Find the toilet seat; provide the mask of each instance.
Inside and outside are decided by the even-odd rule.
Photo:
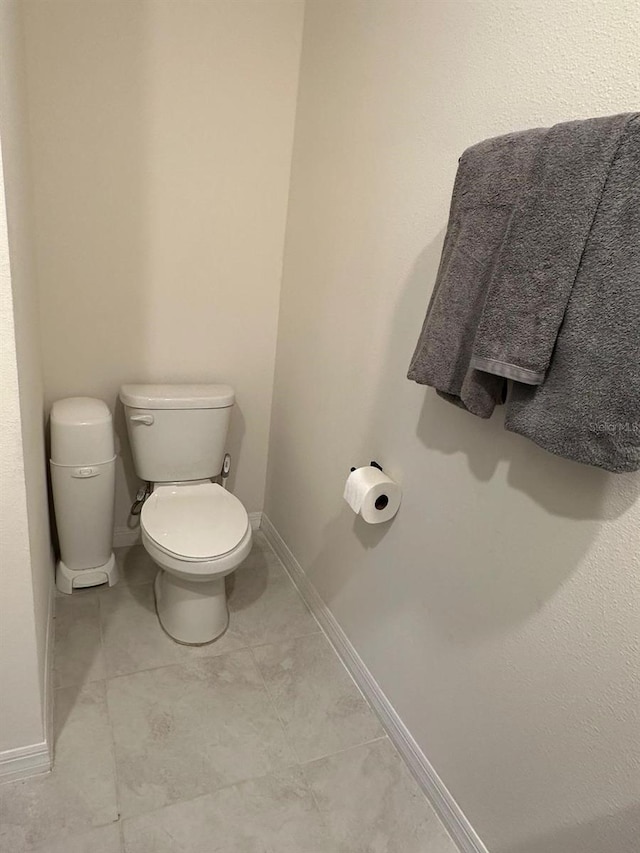
[[[191,564],[205,563],[209,564],[228,555],[242,545],[250,528],[247,512],[239,500],[219,485],[208,482],[158,485],[144,504],[141,513],[141,526],[144,539],[157,550],[175,560]],[[197,565],[190,565],[187,571],[198,573]]]
[[[146,533],[142,527],[142,544],[149,555],[159,568],[183,581],[206,585],[217,578],[222,578],[233,571],[244,561],[251,551],[252,539],[252,528],[248,524],[246,533],[236,548],[224,555],[209,560],[195,561],[188,561],[162,550]]]

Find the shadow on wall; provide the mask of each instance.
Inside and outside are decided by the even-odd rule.
[[[509,464],[507,482],[513,488],[527,495],[549,513],[566,519],[603,521],[616,519],[633,505],[640,492],[640,478],[635,474],[615,474],[553,455],[524,438],[504,431],[504,409],[497,409],[490,422],[484,422],[440,399],[432,389],[427,390],[416,433],[426,447],[447,455],[461,453],[466,456],[471,473],[478,481],[489,482],[502,462]],[[612,481],[628,483],[628,487],[623,489],[624,498],[619,497],[619,489],[613,499],[609,499]]]
[[[114,431],[116,435],[116,441],[117,465],[120,470],[120,482],[124,484],[127,496],[131,499],[131,504],[141,484],[134,470],[131,450],[128,438],[124,408],[124,406],[117,395],[111,406],[113,412],[114,426]],[[131,530],[137,530],[139,526],[140,516],[128,514],[126,521],[127,527]]]
[[[503,428],[504,410],[498,408],[492,419],[485,421],[460,410],[438,397],[433,389],[426,388],[423,407],[416,429],[416,434],[425,447],[447,455],[465,454],[471,475],[479,481],[489,482],[503,461],[509,465],[508,484],[526,494],[549,513],[569,519],[602,521],[616,518],[632,505],[640,493],[640,478],[636,475],[613,475],[603,470],[563,459],[545,451],[526,439],[507,432]],[[391,362],[406,372],[419,330],[415,323],[416,307],[422,299],[426,311],[425,283],[434,280],[444,232],[429,245],[416,261],[398,305],[386,363]],[[635,488],[624,490],[625,500],[611,501],[607,499],[610,484],[614,479],[635,484]],[[392,377],[384,377],[383,387],[388,390]],[[409,326],[414,326],[413,338],[408,331]]]
[[[40,299],[47,406],[55,399],[77,395],[99,396],[112,408],[120,455],[116,470],[116,527],[137,524],[127,513],[140,484],[134,472],[118,387],[125,382],[230,382],[246,400],[250,412],[258,393],[250,387],[257,370],[233,326],[262,320],[264,298],[254,294],[255,267],[239,261],[241,241],[260,233],[265,204],[248,219],[244,193],[253,199],[254,189],[245,164],[260,164],[246,127],[257,115],[267,128],[280,106],[247,101],[247,109],[238,110],[235,96],[247,95],[251,73],[266,66],[272,42],[263,22],[272,20],[268,6],[237,9],[231,4],[189,4],[190,12],[172,4],[115,1],[107,3],[25,3],[37,209]],[[247,489],[252,477],[236,470],[246,430],[244,415],[236,406],[230,428],[229,449],[234,458],[230,486]],[[275,141],[265,156],[269,170],[275,159]]]
[[[463,534],[469,542],[463,551],[453,544],[445,559],[448,576],[443,579],[437,570],[429,572],[425,600],[429,615],[446,636],[465,642],[475,637],[501,631],[505,625],[519,623],[537,610],[562,586],[580,564],[602,522],[616,519],[635,503],[640,493],[640,478],[636,474],[616,475],[552,455],[524,438],[503,430],[503,411],[498,410],[490,421],[481,420],[439,398],[433,389],[425,388],[422,409],[414,432],[427,453],[463,457],[477,486],[467,486],[473,497],[456,495],[455,489],[439,498],[452,504],[447,515],[455,521],[457,503],[463,498],[469,505],[464,514],[464,530],[452,526],[450,535]],[[376,415],[372,419],[371,446],[378,442],[375,433],[387,407],[406,406],[408,380],[404,379],[427,304],[426,285],[435,279],[444,231],[417,258],[395,309],[380,383]],[[516,490],[542,509],[544,514],[524,510],[522,500],[506,501],[504,491],[485,487],[495,477],[506,478],[506,488]],[[418,506],[425,499],[425,488],[415,480],[407,460],[399,460],[406,470],[405,502]],[[423,524],[404,525],[404,534],[414,537],[414,553],[424,553],[426,532]],[[363,545],[372,545],[372,534],[355,528]],[[536,547],[525,549],[523,542],[534,542]],[[468,558],[473,553],[481,555],[476,561]]]
[[[118,383],[130,378],[130,364],[137,364],[143,376],[148,370],[144,344],[149,314],[147,295],[151,274],[148,252],[148,171],[144,168],[150,157],[147,108],[150,95],[148,61],[150,36],[143,5],[115,3],[96,12],[95,4],[37,4],[25,4],[30,89],[37,209],[40,313],[42,318],[43,364],[47,407],[56,399],[72,396],[100,397],[112,409],[119,451],[126,461],[127,482],[117,482],[117,501],[124,509],[136,491],[122,414],[114,405]]]
[[[616,475],[554,456],[520,436],[504,431],[502,411],[498,410],[490,420],[481,420],[440,399],[432,388],[418,388],[405,377],[427,304],[429,283],[435,280],[444,230],[417,257],[388,325],[389,334],[368,432],[362,439],[362,453],[393,457],[380,460],[403,482],[404,496],[400,516],[388,525],[370,526],[344,508],[322,529],[322,550],[306,571],[328,593],[329,601],[337,597],[344,583],[358,583],[358,575],[369,571],[361,555],[350,552],[351,570],[344,572],[344,544],[354,533],[364,550],[375,548],[386,540],[383,557],[394,559],[399,547],[406,554],[424,554],[426,559],[406,568],[402,595],[394,594],[388,605],[401,611],[413,597],[422,602],[428,620],[450,643],[469,644],[525,621],[544,606],[580,566],[603,522],[615,520],[634,504],[640,494],[640,478],[636,474]],[[415,391],[425,395],[417,422],[407,422],[424,448],[425,461],[430,453],[452,458],[452,464],[429,464],[429,488],[419,477],[427,468],[411,441],[403,439],[391,413],[415,409]],[[436,509],[450,531],[434,537],[424,519]],[[473,480],[464,482],[464,492],[449,483],[460,471],[461,456]],[[490,482],[502,477],[507,490],[492,488]],[[520,499],[508,500],[509,489],[521,494]],[[384,614],[392,622],[393,613]]]
[[[562,853],[630,853],[637,850],[640,836],[640,806],[635,805],[577,826],[571,826],[547,835],[535,836],[520,844],[496,850],[495,853],[538,853],[542,850],[555,851]]]
[[[357,630],[393,638],[398,625],[407,624],[407,611],[447,646],[477,650],[486,640],[500,644],[535,617],[584,564],[597,558],[597,540],[612,543],[614,534],[602,531],[633,507],[640,494],[640,477],[636,474],[616,475],[551,455],[522,437],[505,431],[499,411],[488,422],[478,419],[440,399],[432,388],[419,388],[405,377],[426,307],[429,283],[434,281],[442,242],[442,232],[417,258],[388,320],[388,336],[368,428],[356,449],[364,460],[375,457],[404,484],[404,500],[399,516],[388,525],[368,526],[343,505],[321,531],[321,549],[305,570],[331,607],[343,607],[341,599],[370,583],[375,589],[376,622],[373,627],[362,619]],[[635,850],[640,813],[631,807],[582,826],[568,826],[496,851],[500,853],[619,853]],[[494,773],[493,757],[479,750],[475,765]],[[438,686],[456,702],[455,679]],[[507,759],[520,762],[523,756],[516,749]]]

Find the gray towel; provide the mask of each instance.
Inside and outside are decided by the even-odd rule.
[[[513,383],[507,405],[505,428],[529,438],[547,450],[577,461],[598,466],[614,472],[626,472],[640,470],[640,118],[634,118],[627,125],[611,167],[583,252],[544,383],[536,386]]]
[[[461,158],[438,278],[408,377],[436,387],[441,395],[480,416],[488,418],[504,393],[505,376],[515,379],[507,406],[506,428],[525,435],[552,452],[618,472],[640,469],[640,260],[638,254],[640,203],[640,151],[638,114],[573,122],[493,139],[469,149]]]
[[[476,415],[485,418],[491,415],[496,405],[504,401],[506,382],[500,377],[470,368],[475,336],[495,263],[509,225],[514,207],[520,197],[534,158],[547,129],[537,129],[508,135],[484,141],[466,150],[461,157],[453,191],[448,225],[436,281],[420,336],[407,376],[417,382],[435,387],[440,395]]]
[[[619,115],[554,125],[542,138],[516,204],[496,262],[475,337],[471,364],[473,368],[531,384],[539,384],[544,381],[556,340],[613,160],[633,115]]]

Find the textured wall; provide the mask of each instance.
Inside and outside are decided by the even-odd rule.
[[[446,0],[436,3],[388,0],[309,0],[306,12],[279,330],[266,511],[492,853],[635,853],[640,832],[640,618],[640,477],[616,476],[553,457],[522,438],[503,431],[499,414],[488,423],[475,419],[404,378],[436,272],[458,156],[465,147],[490,135],[568,119],[635,109],[640,106],[637,46],[640,41],[640,14],[636,1]],[[386,528],[368,528],[349,512],[341,497],[348,466],[365,464],[375,457],[404,485],[404,502],[397,518]]]
[[[0,606],[0,751],[41,743],[44,738],[42,711],[48,677],[46,656],[49,604],[54,574],[49,533],[43,427],[43,407],[36,283],[33,259],[33,229],[24,78],[23,34],[19,4],[6,2],[0,6],[0,101],[3,178],[0,182],[0,286],[1,290],[0,331],[2,354],[0,361],[1,414],[0,435],[0,557],[2,590]]]
[[[27,0],[25,6],[45,381],[46,401],[79,393],[101,397],[116,410],[116,426],[122,439],[126,435],[116,392],[124,381],[225,381],[236,387],[238,400],[228,444],[236,467],[230,484],[249,511],[262,509],[273,376],[278,304],[302,20],[302,0],[274,0],[270,2],[96,0]],[[124,526],[136,484],[125,438],[118,471],[116,525]]]
[[[0,530],[0,560],[2,567],[3,592],[0,601],[0,676],[3,686],[0,695],[0,752],[40,742],[43,738],[36,638],[31,583],[29,572],[30,559],[20,415],[8,243],[6,225],[4,183],[0,195],[0,325],[0,380],[2,387],[2,416],[0,422],[0,508],[2,519]]]

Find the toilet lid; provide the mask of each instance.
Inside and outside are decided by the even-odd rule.
[[[191,560],[207,560],[222,556],[235,548],[246,533],[248,525],[248,515],[242,503],[234,496],[219,485],[207,483],[162,485],[157,487],[143,505],[141,516],[141,524],[147,534],[161,549],[182,559]]]

